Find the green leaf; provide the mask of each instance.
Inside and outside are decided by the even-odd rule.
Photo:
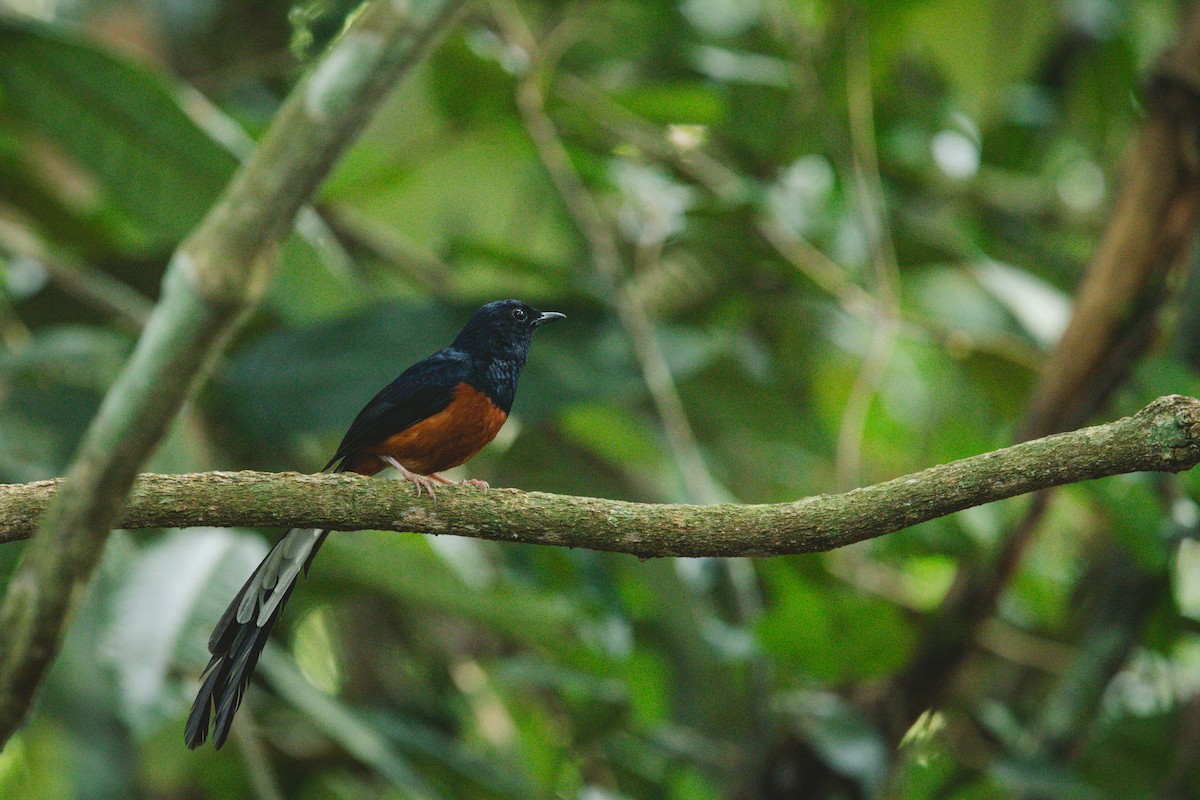
[[[374,145],[374,129],[346,156],[321,196],[325,202],[350,207],[363,218],[395,230],[421,248],[443,255],[468,272],[462,278],[464,285],[479,287],[485,274],[507,286],[506,294],[514,291],[508,265],[479,255],[482,247],[499,246],[549,270],[564,272],[577,250],[575,230],[565,227],[562,206],[522,128],[503,118],[483,127],[460,131],[438,128],[406,152],[390,144],[385,148]],[[384,109],[382,115],[401,127],[420,124],[407,109]]]
[[[759,620],[756,629],[762,646],[778,660],[822,681],[835,682],[879,676],[898,668],[909,654],[913,641],[912,632],[895,606],[870,597],[818,586],[790,569],[785,559],[776,559],[763,571],[771,586],[772,602]]]
[[[626,681],[629,687],[629,703],[634,720],[642,727],[649,728],[667,723],[669,718],[672,684],[670,667],[658,653],[644,648],[640,648],[631,653],[626,666],[627,670]]]
[[[40,330],[21,347],[0,353],[0,376],[5,390],[0,395],[0,477],[6,480],[33,480],[51,477],[64,471],[82,433],[128,354],[130,342],[126,335],[102,329],[71,325]]]
[[[1024,760],[1008,759],[997,762],[990,771],[997,783],[1013,796],[1039,796],[1059,798],[1063,800],[1099,800],[1112,796],[1088,785],[1068,767],[1057,764]]]
[[[70,772],[60,767],[71,755],[70,747],[71,743],[61,730],[50,730],[30,731],[26,729],[15,734],[0,753],[0,796],[33,800],[52,800],[73,796],[75,787]],[[57,763],[60,769],[42,769],[43,764]]]
[[[565,411],[559,424],[563,433],[578,444],[615,465],[629,467],[646,467],[661,464],[663,459],[663,451],[646,421],[633,415],[627,409],[607,404],[593,403],[577,405]]]
[[[1000,110],[998,101],[1012,85],[1028,80],[1031,72],[1039,66],[1056,30],[1055,15],[1047,13],[1045,5],[1035,0],[984,0],[966,3],[955,0],[928,0],[910,4],[907,18],[906,43],[923,51],[938,65],[971,113],[979,119]]]
[[[643,85],[624,91],[612,98],[629,111],[654,122],[665,124],[697,124],[701,125],[716,124],[723,120],[727,112],[725,105],[712,85],[707,83],[678,83],[669,85],[659,84]]]
[[[1076,489],[1094,497],[1108,518],[1114,535],[1143,568],[1156,572],[1165,568],[1174,550],[1169,520],[1164,519],[1163,508],[1164,500],[1156,486],[1157,476],[1133,474],[1117,476],[1101,482],[1086,484]]]
[[[232,174],[237,160],[200,130],[180,108],[171,89],[159,76],[96,47],[43,27],[6,21],[0,25],[0,131],[30,141],[44,141],[71,160],[67,168],[78,172],[74,180],[93,187],[99,198],[76,211],[83,217],[108,220],[109,245],[129,252],[152,253],[168,250],[196,225]]]
[[[516,115],[514,78],[503,67],[517,68],[524,65],[509,64],[509,59],[523,55],[514,53],[515,48],[508,48],[486,28],[463,35],[451,35],[432,57],[429,86],[431,97],[448,120],[456,126],[487,125]]]

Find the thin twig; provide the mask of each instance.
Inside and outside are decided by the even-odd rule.
[[[862,19],[852,27],[848,49],[847,82],[850,139],[853,151],[855,184],[864,228],[869,243],[875,278],[875,312],[870,340],[843,410],[837,443],[836,473],[840,487],[854,486],[860,481],[862,449],[870,407],[882,384],[899,330],[900,285],[895,249],[890,235],[877,156],[867,27]]]
[[[377,258],[389,263],[403,277],[435,296],[447,297],[453,288],[453,274],[451,268],[434,253],[425,249],[394,228],[346,207],[324,207],[319,210],[334,235],[355,247],[362,248]]]
[[[125,328],[137,332],[144,326],[153,307],[153,302],[135,289],[99,269],[56,253],[41,239],[11,227],[0,225],[0,245],[14,257],[28,259],[38,264],[45,270],[51,281],[66,293],[107,314],[111,314]]]
[[[241,754],[252,789],[259,800],[285,800],[285,796],[271,767],[269,758],[253,719],[251,709],[243,707],[241,712],[242,720],[232,731],[232,736]]]
[[[526,130],[570,214],[583,234],[600,277],[608,290],[610,302],[629,338],[646,386],[664,429],[681,478],[690,498],[701,503],[718,502],[726,495],[711,475],[701,453],[669,365],[655,335],[652,324],[636,294],[630,291],[616,239],[591,195],[571,163],[557,130],[545,109],[544,74],[542,56],[533,35],[516,9],[504,2],[492,2],[493,13],[505,38],[528,54],[532,65],[518,84],[517,103]]]

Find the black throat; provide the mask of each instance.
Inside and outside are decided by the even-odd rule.
[[[524,352],[502,356],[492,356],[482,359],[472,358],[472,364],[468,381],[470,385],[484,394],[499,408],[506,414],[510,412],[515,396],[518,380],[526,359]]]

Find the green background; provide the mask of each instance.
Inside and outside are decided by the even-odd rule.
[[[650,501],[778,502],[862,485],[1009,444],[1119,186],[1121,158],[1143,118],[1142,80],[1176,33],[1182,4],[1160,0],[964,0],[477,3],[394,95],[337,167],[280,251],[277,280],[146,468],[318,470],[361,405],[408,364],[447,343],[476,305],[510,295],[568,318],[538,333],[509,424],[496,442],[456,474],[525,489]],[[611,554],[375,532],[334,534],[291,603],[225,750],[186,751],[181,732],[212,624],[278,530],[118,531],[26,726],[0,755],[0,798],[817,798],[1186,797],[1200,791],[1200,571],[1195,480],[1133,475],[1056,492],[1047,518],[943,701],[899,742],[878,714],[878,696],[928,633],[957,571],[990,557],[1029,502],[1018,497],[829,554],[771,559],[650,561]],[[342,26],[354,3],[238,0],[9,0],[0,3],[0,481],[20,482],[57,476],[132,346],[172,248],[196,225],[289,89]],[[513,31],[527,24],[539,48],[547,116],[620,251],[620,286],[595,267],[590,246],[545,169],[515,99],[531,60]],[[1200,394],[1188,341],[1191,303],[1172,304],[1159,341],[1116,395],[1108,417],[1130,412],[1162,393]],[[618,304],[649,320],[707,475],[687,474]],[[1057,755],[1038,745],[1056,723],[1054,699],[1076,688],[1094,701]],[[1129,652],[1116,676],[1091,676],[1093,653],[1114,640]],[[1110,580],[1109,562],[1136,563],[1147,579],[1130,588]],[[0,547],[0,581],[19,563],[22,545]]]

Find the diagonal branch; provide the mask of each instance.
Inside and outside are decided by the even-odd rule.
[[[1122,168],[1117,201],[1076,295],[1071,321],[1043,370],[1016,439],[1032,438],[1080,425],[1104,406],[1153,343],[1164,301],[1168,298],[1172,276],[1192,257],[1194,234],[1200,214],[1200,164],[1195,146],[1200,129],[1200,6],[1195,5],[1181,28],[1178,45],[1165,53],[1151,73],[1148,96],[1149,112]],[[1021,522],[1003,541],[996,556],[961,570],[934,624],[929,625],[909,665],[898,679],[899,691],[890,694],[897,734],[906,729],[917,713],[938,701],[969,654],[977,627],[987,617],[1024,556],[1048,506],[1047,496],[1034,501]]]
[[[1102,425],[1022,443],[838,495],[821,495],[776,505],[691,505],[647,504],[506,490],[440,489],[436,502],[414,495],[408,483],[344,474],[295,475],[252,472],[142,476],[136,482],[120,522],[123,527],[251,526],[314,527],[338,530],[383,529],[624,552],[644,557],[761,556],[823,551],[882,535],[966,508],[1064,484],[1139,471],[1180,472],[1200,463],[1200,400],[1170,395],[1153,402],[1136,415]],[[57,480],[0,487],[0,543],[28,537],[62,482]]]
[[[377,0],[364,6],[314,69],[287,97],[254,155],[246,161],[201,224],[174,254],[165,274],[161,296],[130,359],[88,429],[60,491],[45,513],[22,566],[10,581],[0,615],[0,743],[2,747],[26,714],[38,684],[59,646],[70,615],[99,560],[110,528],[119,521],[121,509],[138,469],[157,444],[181,404],[193,390],[239,320],[257,302],[274,272],[274,244],[293,225],[297,212],[396,80],[424,54],[462,0],[405,4]]]

